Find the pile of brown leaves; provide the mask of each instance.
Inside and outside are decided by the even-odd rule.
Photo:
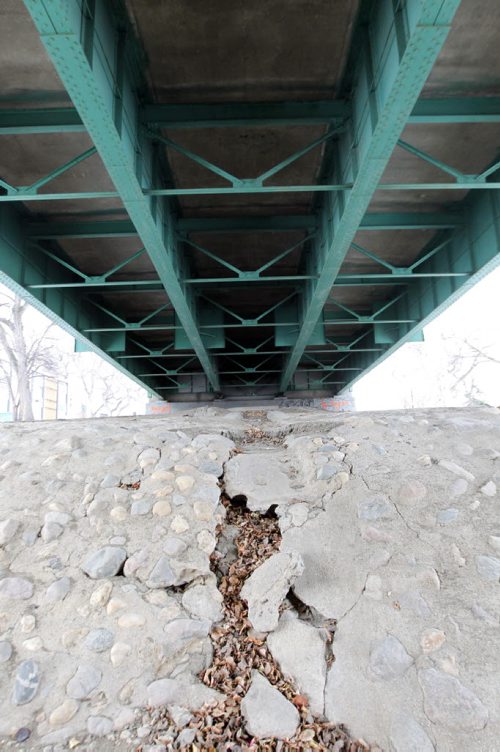
[[[309,711],[307,699],[296,692],[292,684],[285,680],[267,647],[264,635],[256,634],[248,620],[247,607],[240,599],[240,591],[245,581],[258,566],[279,549],[281,537],[276,519],[266,518],[257,513],[231,507],[229,500],[224,499],[227,512],[225,524],[237,525],[241,531],[235,541],[238,555],[225,575],[220,576],[219,588],[224,597],[224,619],[211,632],[214,653],[213,664],[199,676],[206,685],[224,694],[226,698],[215,706],[205,707],[196,713],[187,728],[196,730],[195,741],[187,748],[193,752],[208,750],[224,752],[239,752],[245,750],[258,750],[262,752],[305,752],[309,750],[333,750],[337,752],[365,752],[369,747],[362,741],[352,741],[341,727],[325,722],[316,721]],[[301,722],[294,741],[256,740],[247,734],[240,709],[241,700],[249,690],[252,669],[259,670],[286,697],[296,706],[300,714]],[[212,568],[217,574],[217,565],[220,554],[213,552]]]

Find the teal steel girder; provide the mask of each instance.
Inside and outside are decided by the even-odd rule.
[[[48,281],[63,284],[67,276],[66,270],[47,257],[41,256],[25,236],[24,230],[25,218],[20,216],[11,207],[0,207],[0,281],[75,338],[82,349],[94,352],[149,391],[157,393],[155,380],[139,378],[138,374],[144,368],[141,362],[125,366],[110,353],[122,353],[126,348],[126,341],[124,337],[88,332],[89,328],[95,327],[103,323],[103,317],[97,314],[78,296],[72,290],[46,289],[36,289],[38,285],[42,285]]]
[[[466,202],[465,207],[466,226],[463,230],[457,229],[451,233],[450,241],[442,255],[437,255],[428,259],[423,266],[424,270],[434,272],[442,270],[467,273],[467,277],[432,278],[422,278],[415,281],[395,306],[395,316],[409,316],[417,322],[413,325],[401,325],[393,328],[389,346],[382,354],[364,353],[353,353],[345,364],[363,369],[363,375],[379,364],[405,343],[413,340],[423,328],[487,274],[500,264],[500,195],[493,191],[488,193],[472,194]],[[368,344],[375,344],[374,332],[369,334]],[[351,387],[359,376],[346,384],[345,388]]]
[[[210,218],[180,218],[175,222],[178,233],[187,235],[198,232],[208,233],[293,231],[297,230],[312,231],[317,227],[318,219],[316,215],[278,215],[255,217],[250,216]],[[131,221],[127,220],[107,220],[63,222],[27,222],[27,235],[37,239],[124,237],[136,235],[137,231]],[[376,231],[385,230],[448,229],[463,225],[463,218],[458,212],[414,213],[368,213],[361,219],[360,230]]]
[[[339,137],[334,179],[342,183],[352,183],[353,187],[348,193],[338,192],[326,195],[321,209],[320,228],[316,243],[316,253],[311,259],[307,273],[319,273],[319,280],[305,283],[300,330],[280,381],[280,390],[284,391],[290,381],[319,318],[344,258],[352,242],[402,131],[417,101],[419,94],[448,35],[453,19],[461,0],[411,0],[401,5],[388,0],[379,0],[375,5],[364,35],[364,44],[356,51],[357,59],[353,80],[351,126]]]
[[[141,123],[170,129],[188,129],[234,127],[246,128],[264,125],[278,126],[327,124],[346,121],[350,115],[349,103],[344,100],[287,102],[182,104],[144,105],[139,114]],[[418,100],[408,120],[408,124],[436,124],[500,122],[500,97],[473,96],[466,98],[422,98]],[[0,135],[19,135],[47,133],[85,132],[85,128],[76,108],[48,108],[0,110]]]
[[[170,205],[144,193],[144,188],[153,186],[157,180],[155,153],[146,139],[142,138],[138,129],[139,108],[135,93],[137,78],[129,52],[130,40],[124,30],[116,25],[110,15],[110,5],[102,0],[95,0],[93,18],[87,15],[88,5],[83,6],[79,0],[24,0],[49,55],[89,134],[159,276],[214,391],[220,388],[216,367],[202,340],[197,322],[196,307],[193,295],[180,281],[184,271],[174,235],[174,219]]]

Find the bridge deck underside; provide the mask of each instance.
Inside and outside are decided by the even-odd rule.
[[[34,0],[5,0],[0,11],[0,277],[76,334],[80,348],[93,348],[158,395],[171,399],[191,392],[266,395],[305,390],[335,395],[407,340],[415,340],[426,322],[498,262],[498,124],[500,120],[500,32],[496,0],[446,0],[432,18],[437,35],[446,26],[430,64],[428,46],[417,38],[433,0],[410,0],[400,4],[351,0],[261,0],[246,7],[224,0],[211,3],[143,0],[70,2],[82,17],[65,19],[63,10],[40,13]],[[393,116],[403,120],[391,146],[377,132],[395,76],[404,76],[410,46],[423,86],[405,80],[400,99],[415,99],[407,116],[395,97]],[[62,54],[67,22],[83,54],[79,69]],[[109,116],[89,117],[92,87],[110,95]],[[117,178],[116,157],[103,141],[104,129],[120,141],[124,179]],[[366,106],[362,109],[361,57],[367,60]],[[359,183],[367,164],[379,174],[372,186]],[[379,9],[386,4],[393,14],[389,23]]]

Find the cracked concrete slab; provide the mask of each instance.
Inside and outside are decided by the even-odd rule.
[[[275,503],[282,536],[280,553],[268,559],[270,568],[284,557],[304,562],[294,573],[293,591],[300,602],[283,603],[292,579],[284,576],[273,604],[268,646],[278,664],[308,701],[312,713],[346,725],[351,734],[392,752],[493,752],[499,737],[500,573],[500,412],[493,409],[439,410],[343,415],[296,409],[274,411],[259,422],[259,432],[273,436],[273,445],[244,446],[247,422],[240,411],[209,409],[158,419],[143,418],[0,426],[0,719],[0,735],[10,740],[19,728],[29,728],[33,749],[66,743],[74,736],[89,748],[108,734],[111,743],[140,744],[134,720],[151,699],[180,711],[176,687],[183,687],[186,709],[212,696],[196,677],[213,659],[209,631],[221,617],[221,597],[209,564],[224,511],[219,502],[219,477],[224,470],[229,495],[246,494],[252,508],[265,511]],[[320,622],[336,623],[333,642],[325,652]],[[233,445],[221,432],[242,442],[243,453],[230,458]],[[229,529],[221,547],[234,557],[234,544]],[[286,436],[281,446],[274,441],[279,432]],[[270,584],[278,584],[272,570]]]

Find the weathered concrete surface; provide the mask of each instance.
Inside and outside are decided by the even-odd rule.
[[[211,642],[208,636],[212,623],[221,618],[221,598],[209,567],[209,557],[215,546],[215,526],[223,518],[218,478],[233,446],[232,440],[203,432],[204,410],[191,420],[198,425],[196,432],[184,433],[173,422],[156,419],[109,420],[0,426],[0,435],[0,701],[0,738],[12,738],[21,727],[30,729],[30,743],[45,747],[75,738],[88,744],[118,732],[134,720],[134,709],[161,702],[197,707],[216,693],[199,684],[195,676],[211,663]],[[167,698],[162,681],[175,689]],[[184,592],[177,592],[170,586],[185,585]],[[228,414],[226,424],[231,425],[235,417]]]
[[[178,719],[215,695],[196,678],[211,661],[210,627],[221,617],[221,597],[208,564],[224,509],[219,503],[219,476],[238,476],[238,457],[253,456],[253,472],[231,490],[251,497],[252,485],[272,489],[272,475],[255,459],[270,457],[283,475],[282,496],[257,501],[263,511],[276,502],[282,535],[281,554],[303,560],[304,570],[292,585],[294,592],[312,611],[312,620],[286,600],[286,583],[272,607],[275,618],[268,641],[272,654],[315,713],[345,724],[351,733],[390,751],[493,752],[500,734],[498,702],[500,639],[499,551],[500,413],[494,409],[414,411],[410,413],[339,415],[293,410],[271,411],[258,428],[271,437],[286,436],[283,445],[244,445],[245,430],[251,422],[241,411],[210,408],[170,417],[0,426],[0,739],[11,739],[21,729],[28,729],[32,749],[63,750],[73,739],[88,750],[127,749],[144,741],[143,717],[145,705],[167,705]],[[263,732],[280,718],[262,718],[253,710],[252,722]],[[333,643],[323,625],[334,619],[338,621]],[[222,545],[234,556],[230,529]],[[230,459],[234,443],[244,452]]]

